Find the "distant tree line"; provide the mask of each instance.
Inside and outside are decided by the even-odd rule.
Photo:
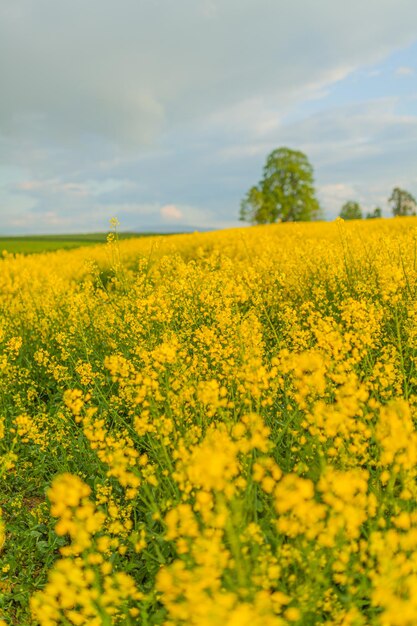
[[[299,151],[295,151],[285,147],[281,147],[270,153],[263,169],[263,175],[258,184],[250,188],[241,203],[240,212],[240,219],[254,224],[261,224],[274,223],[280,221],[309,221],[322,218],[322,212],[315,192],[313,169],[306,155]],[[410,192],[395,186],[388,201],[394,216],[415,216],[417,212],[417,202]],[[349,200],[341,208],[339,216],[345,220],[362,219],[373,219],[382,217],[382,211],[380,207],[375,207],[373,211],[364,214],[361,206],[357,201]]]
[[[338,216],[346,220],[359,219],[363,219],[364,215],[361,207],[359,203],[355,201],[347,201],[342,207]],[[376,207],[372,212],[367,212],[365,216],[366,219],[381,218],[382,216],[382,211],[380,207]]]
[[[393,190],[388,202],[391,208],[393,216],[417,216],[417,202],[411,193],[396,186]],[[364,217],[362,209],[358,202],[349,200],[342,207],[339,216],[345,220],[360,219]],[[382,211],[380,207],[376,207],[372,212],[367,212],[365,216],[366,219],[378,218],[382,217]]]

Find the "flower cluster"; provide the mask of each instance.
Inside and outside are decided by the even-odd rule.
[[[0,624],[38,626],[119,625],[178,626],[414,626],[417,622],[417,292],[415,218],[344,223],[281,224],[212,233],[119,240],[116,226],[104,245],[43,255],[4,255],[0,260],[0,398]]]

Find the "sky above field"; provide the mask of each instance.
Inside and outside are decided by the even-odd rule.
[[[314,168],[317,191],[326,219],[334,219],[345,200],[358,200],[367,211],[379,205],[387,217],[390,213],[387,201],[393,187],[399,185],[417,196],[417,6],[415,0],[205,0],[0,0],[0,234],[104,231],[111,216],[118,216],[122,230],[169,230],[219,228],[238,225],[239,204],[249,187],[259,181],[267,153],[282,145],[305,152]]]

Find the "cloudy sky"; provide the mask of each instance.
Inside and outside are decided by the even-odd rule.
[[[358,200],[368,211],[378,205],[389,215],[387,199],[394,186],[401,186],[417,196],[417,4],[412,0],[194,0],[0,0],[0,234],[105,231],[110,217],[118,216],[122,229],[220,228],[238,225],[239,203],[249,187],[259,181],[268,152],[282,145],[305,152],[314,166],[317,190],[327,220],[335,218],[346,199]]]

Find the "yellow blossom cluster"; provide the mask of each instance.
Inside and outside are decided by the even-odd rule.
[[[138,601],[143,597],[137,590],[134,580],[124,572],[114,572],[112,563],[103,556],[115,549],[119,543],[104,535],[97,536],[105,522],[105,515],[99,511],[89,497],[92,490],[78,477],[67,473],[57,476],[47,494],[51,503],[51,515],[59,518],[54,530],[58,536],[68,535],[71,543],[61,548],[62,559],[58,560],[49,574],[47,583],[44,590],[37,592],[31,599],[32,614],[41,626],[56,626],[64,622],[76,625],[91,625],[100,626],[106,623],[118,623],[124,618],[123,609],[129,606],[132,600]]]
[[[210,233],[118,240],[116,229],[102,246],[30,256],[5,254],[0,260],[0,624],[38,626],[137,626],[317,626],[414,626],[417,622],[417,242],[415,218],[343,223],[280,224]]]

